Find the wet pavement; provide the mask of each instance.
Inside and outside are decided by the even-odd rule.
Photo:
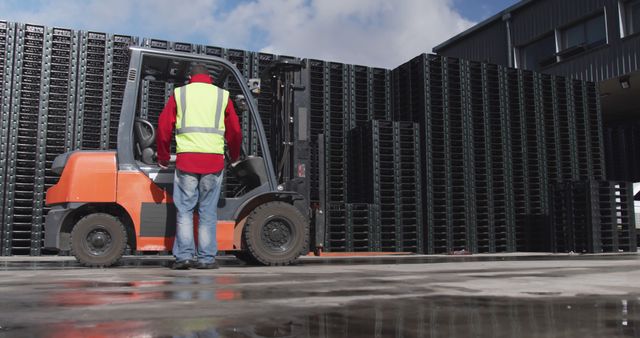
[[[306,258],[294,267],[264,267],[246,266],[232,258],[221,258],[221,270],[172,271],[166,267],[171,260],[153,257],[128,258],[120,266],[108,269],[91,269],[80,267],[72,259],[16,257],[0,258],[0,337],[356,337],[640,337],[640,255],[477,255],[460,257],[440,256],[423,256],[368,258]]]

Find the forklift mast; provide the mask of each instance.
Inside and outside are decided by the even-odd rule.
[[[270,115],[272,128],[271,132],[270,149],[273,164],[278,182],[287,191],[294,191],[305,197],[306,201],[309,201],[310,191],[310,184],[307,173],[310,163],[309,136],[308,138],[309,122],[308,113],[306,107],[308,98],[304,93],[305,87],[302,85],[303,81],[301,71],[306,65],[301,61],[295,60],[278,60],[267,67],[261,76],[262,81],[269,81],[272,92],[272,110]]]

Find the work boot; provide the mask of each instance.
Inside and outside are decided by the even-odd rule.
[[[191,261],[187,260],[183,260],[185,261],[177,261],[173,264],[172,269],[175,270],[188,270],[191,266],[192,265]]]
[[[219,269],[219,267],[218,263],[214,261],[215,262],[207,263],[201,262],[196,265],[195,268],[198,269]]]

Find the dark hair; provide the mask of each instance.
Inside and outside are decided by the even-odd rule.
[[[190,75],[192,76],[200,74],[205,74],[209,75],[209,71],[208,70],[204,65],[200,64],[196,64],[191,67]]]

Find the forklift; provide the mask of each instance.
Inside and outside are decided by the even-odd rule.
[[[231,253],[250,264],[271,265],[289,265],[304,254],[314,250],[318,235],[311,236],[312,211],[309,202],[309,184],[305,174],[308,156],[293,153],[308,150],[305,145],[308,120],[305,116],[294,116],[293,93],[305,88],[291,86],[291,73],[302,70],[303,62],[292,60],[273,65],[265,75],[274,90],[274,117],[283,131],[274,136],[281,147],[271,153],[254,96],[260,89],[258,79],[246,80],[232,62],[218,57],[139,47],[130,47],[130,60],[117,135],[117,150],[94,151],[78,150],[58,155],[51,168],[60,178],[56,185],[47,190],[46,202],[51,208],[46,217],[44,247],[72,253],[81,264],[91,267],[107,267],[116,263],[126,253],[167,252],[172,249],[176,228],[176,212],[172,197],[175,168],[175,155],[168,169],[161,169],[155,161],[155,125],[141,116],[144,81],[161,81],[179,86],[187,83],[190,67],[196,63],[205,65],[218,86],[238,92],[235,98],[235,108],[247,118],[248,133],[253,135],[249,153],[243,148],[241,160],[227,167],[225,175],[230,175],[235,182],[234,193],[221,195],[218,207],[217,240],[219,252]],[[302,159],[294,164],[294,158]]]

